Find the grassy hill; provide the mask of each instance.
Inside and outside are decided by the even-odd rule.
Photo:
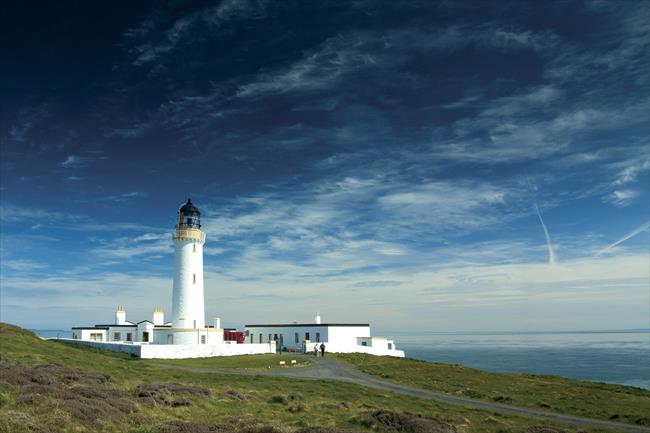
[[[342,431],[364,431],[402,433],[446,432],[547,433],[605,430],[576,429],[514,416],[505,416],[424,399],[374,390],[343,382],[288,379],[257,376],[241,376],[189,371],[172,368],[163,361],[144,361],[125,355],[41,340],[31,332],[6,324],[0,324],[0,432],[80,432],[95,431],[144,433],[148,432],[317,433],[338,433]],[[275,363],[275,357],[250,356],[183,361],[188,364],[216,367],[254,369]],[[394,360],[373,357],[373,365],[384,362],[393,379],[397,380],[395,369],[410,368],[409,364],[393,364]],[[362,358],[351,357],[346,361],[366,365]],[[417,375],[430,373],[417,371]]]
[[[435,363],[406,358],[380,358],[362,354],[340,354],[335,357],[352,365],[363,372],[418,388],[532,408],[592,418],[618,421],[637,425],[650,426],[650,391],[626,386],[574,380],[558,376],[488,372],[457,365]]]

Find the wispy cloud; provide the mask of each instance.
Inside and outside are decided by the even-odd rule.
[[[549,232],[547,228],[546,224],[545,224],[538,206],[535,201],[534,207],[544,232],[546,243],[548,250],[548,261],[549,265],[554,265],[556,262],[556,256],[551,239]]]
[[[36,208],[30,208],[17,206],[6,203],[0,205],[0,220],[4,223],[26,221],[39,221],[45,223],[57,222],[65,219],[66,215],[60,212],[53,211]]]
[[[74,154],[68,155],[64,160],[59,163],[59,166],[66,169],[70,169],[83,168],[96,161],[106,159],[102,151],[89,151],[82,155]]]
[[[290,93],[331,87],[336,81],[344,75],[376,64],[376,61],[371,54],[365,53],[363,49],[355,48],[356,45],[362,45],[363,41],[352,36],[345,37],[338,36],[327,41],[316,51],[290,66],[287,70],[259,76],[255,81],[241,86],[237,93],[237,97],[253,97],[273,93]]]
[[[639,195],[637,191],[629,189],[624,190],[614,190],[611,194],[607,199],[615,205],[621,207],[627,206],[633,202]]]
[[[101,257],[119,259],[124,260],[142,256],[152,258],[157,258],[157,255],[169,255],[173,250],[171,242],[171,235],[168,233],[146,233],[138,236],[128,237],[122,237],[103,242],[102,246],[92,249],[90,252]]]
[[[46,263],[43,263],[26,260],[3,260],[1,264],[2,267],[21,272],[42,270],[47,268],[50,266]]]
[[[650,229],[650,221],[643,224],[634,230],[630,232],[611,244],[596,253],[596,256],[599,256],[608,252],[620,244]]]
[[[135,55],[134,66],[141,66],[157,62],[166,55],[177,49],[179,45],[200,34],[205,32],[217,36],[230,21],[245,19],[258,19],[265,16],[265,12],[268,2],[263,0],[225,0],[214,6],[207,7],[184,15],[174,20],[168,28],[164,19],[160,19],[160,14],[147,18],[137,27],[128,30],[124,35],[128,38],[138,41],[131,51]]]
[[[75,168],[82,167],[88,164],[91,160],[91,158],[74,155],[68,155],[65,160],[60,163],[60,166],[66,168]]]
[[[131,199],[138,198],[142,198],[148,195],[145,191],[132,191],[130,192],[122,193],[122,194],[99,197],[98,200],[102,201],[123,202]]]

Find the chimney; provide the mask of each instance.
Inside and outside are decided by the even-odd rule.
[[[126,314],[124,308],[120,306],[119,305],[115,313],[115,324],[119,325],[123,325],[126,324]]]
[[[317,324],[321,324],[321,319],[320,314],[321,313],[317,312],[315,318],[315,323]]]
[[[164,315],[163,311],[161,307],[157,307],[154,309],[153,316],[153,322],[154,326],[160,326],[164,325]]]
[[[219,317],[214,317],[213,322],[214,320],[214,328],[216,329],[220,329],[221,327],[221,321]]]

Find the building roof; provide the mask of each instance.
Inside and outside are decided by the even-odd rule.
[[[152,323],[154,323],[150,321],[145,319],[146,320],[143,320],[139,322],[137,322],[138,325],[145,322]]]
[[[366,323],[365,324],[355,323],[357,324],[349,323],[323,323],[319,324],[311,323],[305,323],[301,324],[297,323],[293,323],[289,324],[258,324],[244,325],[248,328],[257,327],[369,327],[370,325]]]
[[[123,324],[125,325],[119,324],[98,324],[94,326],[97,327],[125,327],[134,328],[137,326],[134,324]],[[88,328],[83,328],[86,329],[90,329]]]
[[[96,325],[91,327],[90,326],[84,327],[83,326],[79,327],[73,327],[70,329],[77,330],[97,330],[95,329],[107,330],[108,328],[108,326],[104,327],[101,327],[100,325]]]

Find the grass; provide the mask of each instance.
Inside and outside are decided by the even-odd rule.
[[[646,426],[650,425],[650,391],[632,387],[567,379],[559,376],[487,372],[458,365],[452,365],[428,362],[407,358],[396,358],[378,357],[362,354],[337,354],[337,359],[342,360],[366,373],[415,387],[451,394],[568,414]]]
[[[580,429],[514,416],[506,416],[367,388],[343,382],[302,380],[245,375],[236,376],[159,367],[156,362],[139,360],[126,355],[42,340],[30,332],[8,324],[0,324],[0,432],[83,432],[87,431],[143,433],[200,432],[214,431],[240,433],[340,433],[345,430],[399,433],[451,432],[476,433],[596,432],[613,430]],[[232,368],[230,362],[246,368],[257,368],[270,360],[253,355],[246,358],[185,360],[183,364]],[[389,370],[393,368],[390,360],[386,360]]]

